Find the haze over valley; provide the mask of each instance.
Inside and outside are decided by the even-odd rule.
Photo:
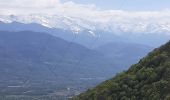
[[[169,53],[170,27],[170,13],[169,6],[170,2],[166,0],[161,1],[159,0],[156,1],[152,0],[148,1],[144,0],[135,1],[119,0],[106,0],[105,2],[101,0],[50,0],[0,0],[0,99],[5,100],[66,100],[70,99],[77,100],[150,100],[157,100],[152,98],[159,98],[158,100],[169,100],[169,90],[165,89],[161,90],[159,86],[169,87],[168,73],[169,69]],[[148,87],[154,87],[147,90]],[[149,95],[145,94],[146,91]]]

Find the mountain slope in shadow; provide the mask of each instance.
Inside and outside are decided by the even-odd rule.
[[[50,35],[46,33],[41,33],[28,31],[16,32],[11,32],[1,31],[0,34],[0,80],[1,78],[0,85],[0,94],[22,94],[26,91],[34,91],[35,95],[36,93],[41,94],[44,89],[45,93],[49,93],[53,92],[58,89],[70,87],[78,88],[81,83],[81,87],[85,88],[86,87],[93,86],[97,83],[114,74],[115,74],[117,68],[112,67],[113,63],[103,55],[96,51],[87,48],[81,45],[63,40],[63,39]],[[16,86],[19,88],[13,88],[10,86]],[[100,67],[105,66],[107,67]]]

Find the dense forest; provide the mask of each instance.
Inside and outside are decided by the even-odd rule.
[[[89,89],[87,92],[83,93],[73,99],[76,100],[170,100],[170,42],[168,42],[168,43],[156,49],[147,56],[139,61],[139,63],[132,65],[130,69],[121,73],[120,73],[113,78],[104,82],[93,89]]]

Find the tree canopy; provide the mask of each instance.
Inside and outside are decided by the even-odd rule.
[[[156,49],[152,52],[148,54],[145,58],[141,59],[138,63],[131,66],[130,69],[124,72],[118,74],[113,78],[102,83],[93,89],[90,89],[86,92],[81,94],[74,98],[72,99],[75,100],[170,100],[170,42],[168,42],[168,43]]]

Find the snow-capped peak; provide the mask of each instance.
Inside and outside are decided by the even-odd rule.
[[[26,24],[31,23],[35,23],[40,24],[46,27],[53,28],[58,28],[66,30],[70,30],[74,32],[73,33],[77,34],[86,30],[91,30],[87,32],[93,36],[97,36],[96,35],[95,31],[100,30],[107,32],[118,33],[143,33],[141,34],[148,33],[164,33],[169,34],[170,32],[170,24],[169,15],[165,16],[153,17],[148,15],[149,17],[129,16],[126,18],[120,16],[118,17],[110,15],[110,17],[105,19],[106,20],[84,18],[78,17],[72,17],[64,15],[59,15],[61,14],[56,15],[46,14],[47,15],[41,14],[31,14],[27,15],[0,15],[0,21],[7,23],[16,22],[24,23]]]
[[[92,31],[87,31],[94,37],[97,35]]]

